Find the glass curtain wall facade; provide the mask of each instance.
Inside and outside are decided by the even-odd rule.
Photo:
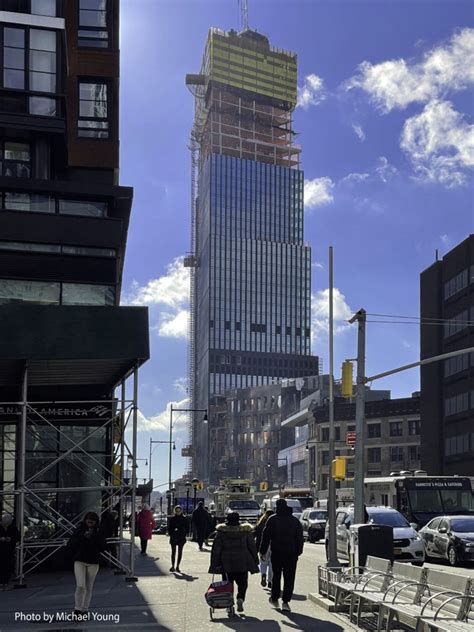
[[[190,377],[193,408],[208,408],[210,429],[196,417],[193,426],[193,473],[204,480],[209,478],[209,438],[215,430],[211,398],[231,388],[243,388],[274,383],[282,379],[318,374],[318,358],[311,355],[311,249],[304,244],[303,207],[304,174],[299,168],[299,148],[292,144],[292,115],[296,96],[296,55],[271,48],[266,38],[252,31],[240,33],[211,30],[200,75],[187,76],[187,83],[196,85],[196,114],[193,138],[198,141],[199,153],[196,196],[193,221],[196,225],[194,268],[195,298],[192,306],[194,371]],[[251,65],[252,80],[245,70],[237,82],[235,64]],[[268,68],[285,73],[285,88],[280,90],[278,77],[269,75]],[[227,54],[227,67],[221,58]],[[213,453],[213,462],[220,456]]]

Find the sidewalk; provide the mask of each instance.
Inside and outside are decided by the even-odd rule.
[[[126,583],[123,576],[115,576],[111,570],[101,570],[95,584],[89,621],[80,623],[66,621],[50,623],[47,618],[54,614],[70,615],[73,609],[74,583],[73,574],[38,574],[27,577],[28,588],[0,593],[0,632],[83,630],[107,631],[124,629],[133,630],[168,630],[174,632],[198,632],[210,630],[238,630],[266,632],[297,630],[320,632],[339,632],[356,629],[341,618],[318,607],[307,598],[308,593],[315,591],[316,560],[308,547],[299,563],[292,612],[287,615],[271,607],[268,601],[269,591],[260,587],[260,578],[257,574],[250,577],[244,615],[227,618],[225,611],[216,611],[214,621],[210,620],[208,608],[204,600],[204,594],[210,582],[210,576],[207,572],[209,563],[209,551],[198,552],[196,543],[189,543],[185,546],[181,574],[169,574],[169,545],[166,536],[155,536],[150,544],[148,557],[136,556],[136,575],[140,580],[136,583]],[[34,622],[20,621],[22,617],[34,615],[40,621]]]

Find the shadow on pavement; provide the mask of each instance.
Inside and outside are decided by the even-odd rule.
[[[282,629],[277,621],[266,619],[258,619],[254,617],[242,617],[236,616],[232,618],[226,618],[224,614],[223,616],[216,616],[211,623],[218,623],[232,630],[244,630],[257,629],[266,632],[278,632]]]
[[[291,599],[295,601],[305,601],[307,600],[307,596],[306,595],[294,594],[293,594]]]
[[[288,619],[288,621],[283,621],[281,630],[287,627],[294,630],[302,630],[305,632],[336,632],[340,631],[343,632],[345,628],[341,625],[333,623],[329,621],[297,613],[283,613]]]
[[[183,573],[177,574],[179,573],[173,573],[176,580],[184,580],[190,582],[192,582],[199,579],[199,577],[198,576],[194,576]]]

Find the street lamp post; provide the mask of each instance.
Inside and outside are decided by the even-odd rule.
[[[286,456],[282,457],[277,457],[277,467],[279,467],[278,463],[281,461],[283,461],[285,462],[286,472],[286,482],[288,482],[288,457]],[[267,468],[269,468],[269,473],[272,466],[270,462],[267,463]],[[281,484],[279,484],[279,489],[281,489]]]
[[[171,489],[168,489],[165,494],[167,499],[167,513],[169,517],[171,514],[171,500],[172,494]]]
[[[194,492],[193,501],[193,509],[197,508],[196,507],[196,503],[197,487],[200,481],[196,478],[192,479],[192,484]]]
[[[189,501],[190,489],[192,485],[192,484],[189,480],[185,482],[186,492],[186,515],[189,515]]]
[[[174,509],[176,502],[175,504],[176,494],[176,488],[173,486],[170,491],[171,491],[172,499],[172,509]]]
[[[207,409],[178,408],[174,408],[171,404],[170,409],[170,416],[169,439],[169,447],[168,480],[170,490],[172,486],[172,450],[173,438],[172,440],[173,432],[173,412],[204,412],[203,422],[206,423],[207,421]]]
[[[156,443],[157,444],[167,444],[171,443],[169,441],[161,440],[153,440],[150,436],[149,457],[149,480],[151,480],[152,474],[152,445]],[[172,446],[169,447],[173,450],[176,450],[176,446],[174,441],[172,441]]]

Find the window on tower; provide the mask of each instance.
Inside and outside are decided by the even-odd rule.
[[[109,32],[110,20],[110,12],[108,6],[108,0],[80,0],[79,5],[79,20],[78,43],[80,47],[97,48],[108,48],[110,44],[110,36]]]
[[[82,137],[98,139],[109,139],[109,126],[108,87],[105,82],[99,82],[81,81],[79,84],[79,108],[78,135]]]

